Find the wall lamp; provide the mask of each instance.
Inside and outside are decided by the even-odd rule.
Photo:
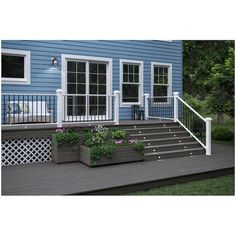
[[[56,57],[52,57],[51,60],[51,64],[53,65],[57,65],[58,62]]]

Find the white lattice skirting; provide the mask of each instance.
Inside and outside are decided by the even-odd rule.
[[[42,162],[46,162],[51,161],[51,139],[49,138],[30,138],[26,139],[14,139],[4,140],[2,141],[1,154],[1,162],[2,166],[16,165],[23,164]]]

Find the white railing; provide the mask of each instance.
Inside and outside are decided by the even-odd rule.
[[[117,126],[119,123],[119,111],[120,101],[119,97],[120,93],[119,91],[114,91],[114,95],[98,94],[64,94],[62,90],[58,89],[55,94],[16,94],[4,93],[0,95],[2,96],[1,103],[1,110],[2,118],[1,122],[3,126],[12,126],[14,127],[24,125],[24,127],[28,127],[32,125],[46,124],[53,124],[58,126],[56,127],[61,127],[65,124],[80,122],[104,122],[109,121],[114,122]]]
[[[174,91],[173,96],[159,97],[149,97],[149,94],[145,94],[144,99],[145,97],[145,119],[169,119],[179,123],[182,126],[189,132],[191,136],[195,138],[206,150],[206,155],[211,155],[211,118],[205,118],[203,117],[183,100],[183,99],[179,97],[179,93]]]

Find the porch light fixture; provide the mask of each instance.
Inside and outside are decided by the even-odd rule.
[[[58,62],[56,57],[52,57],[51,59],[51,63],[52,65],[56,65]]]

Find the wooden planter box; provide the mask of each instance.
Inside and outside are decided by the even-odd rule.
[[[121,146],[116,149],[112,158],[102,157],[101,158],[101,159],[95,162],[94,162],[90,156],[90,148],[83,146],[81,146],[80,149],[80,161],[85,164],[89,166],[98,166],[115,164],[122,163],[133,162],[142,161],[143,159],[143,154],[139,152],[134,150],[133,147],[129,146]]]
[[[67,146],[68,145],[61,146],[57,146],[56,142],[54,138],[52,138],[52,160],[56,163],[62,163],[75,162],[79,161],[80,157],[80,144],[71,145]]]

